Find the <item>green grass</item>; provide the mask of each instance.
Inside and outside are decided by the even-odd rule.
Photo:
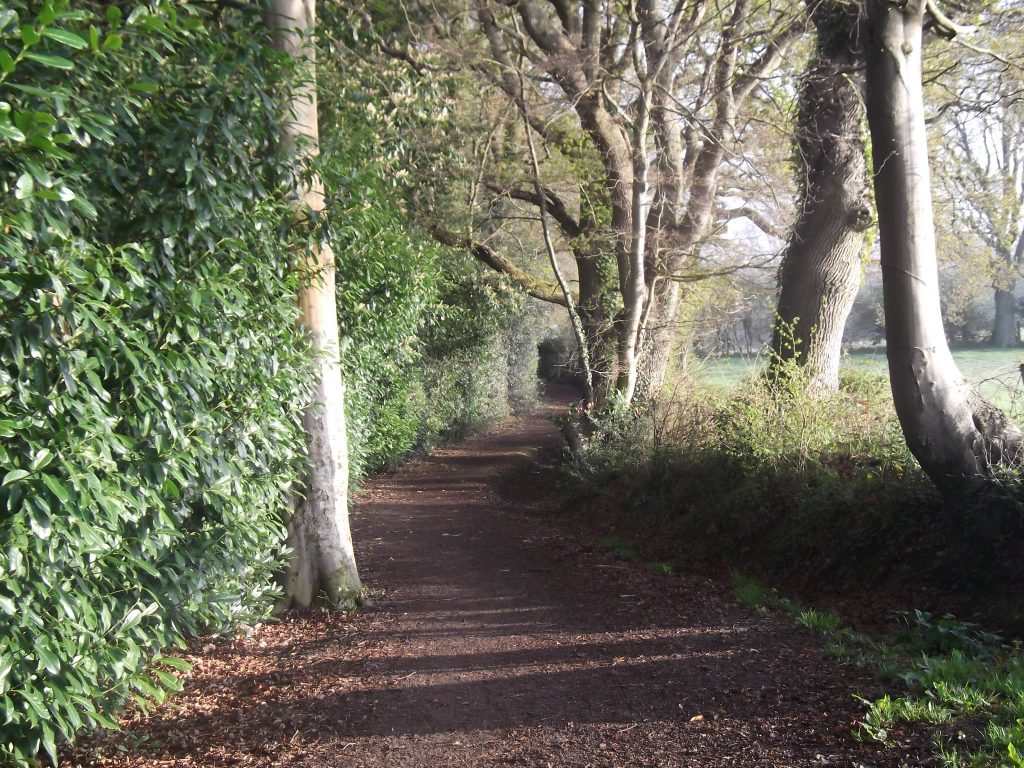
[[[604,549],[611,552],[620,559],[626,561],[641,561],[642,557],[633,544],[628,540],[615,536],[605,536],[599,541],[599,545]],[[651,572],[667,575],[675,574],[675,568],[672,564],[656,561],[644,562],[644,567]]]
[[[820,611],[812,608],[808,608],[799,612],[796,616],[797,621],[809,629],[826,634],[831,634],[839,628],[841,621],[840,617],[832,611]]]
[[[1024,394],[1019,367],[1024,361],[1024,349],[954,349],[954,357],[966,379],[977,387],[985,397],[1004,409],[1020,410],[1024,400]],[[727,390],[734,388],[763,368],[765,361],[763,357],[738,356],[705,359],[691,364],[691,370],[699,381],[714,389]],[[844,355],[843,367],[887,375],[887,364],[884,347],[857,350]]]
[[[631,543],[622,538],[614,536],[605,536],[600,540],[599,544],[602,548],[611,552],[621,559],[628,561],[633,561],[640,558]]]
[[[811,609],[779,596],[776,591],[734,570],[732,577],[734,594],[739,601],[764,613],[779,610],[825,637],[827,655],[850,660],[873,669],[892,691],[875,700],[857,697],[866,708],[857,732],[861,738],[891,745],[895,731],[910,723],[930,729],[935,755],[946,768],[1024,768],[1024,651],[1020,642],[1008,643],[998,636],[948,615],[937,617],[922,611],[899,614],[904,629],[887,638],[873,638],[843,626],[838,614]]]
[[[742,604],[750,608],[771,610],[777,607],[777,593],[760,582],[747,576],[739,571],[733,569],[730,573],[734,598]]]
[[[644,567],[653,572],[668,575],[674,574],[675,570],[674,566],[668,563],[660,562],[647,562]]]

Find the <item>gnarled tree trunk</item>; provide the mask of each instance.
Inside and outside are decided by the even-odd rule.
[[[864,113],[861,94],[852,72],[859,62],[858,11],[851,3],[809,1],[808,13],[817,30],[817,53],[800,91],[796,143],[801,165],[799,181],[802,195],[799,214],[780,267],[777,318],[772,337],[771,373],[782,373],[786,361],[795,360],[806,372],[808,389],[813,393],[835,392],[838,388],[842,334],[859,287],[861,258],[866,232],[872,221],[868,188],[865,148],[860,129]]]
[[[868,31],[866,39],[868,118],[871,132],[880,235],[887,350],[894,403],[907,443],[921,465],[948,499],[959,499],[982,478],[989,477],[995,464],[1017,461],[1023,439],[1020,430],[968,385],[954,362],[945,336],[940,312],[938,274],[921,81],[921,53],[925,0],[868,0]]]
[[[525,97],[517,71],[527,74],[540,109],[530,109],[530,126],[548,142],[571,155],[579,154],[572,129],[565,135],[555,124],[574,113],[586,141],[585,155],[594,150],[601,161],[601,194],[594,196],[602,209],[602,229],[612,236],[621,306],[610,324],[615,340],[614,362],[608,367],[611,395],[628,403],[638,391],[655,394],[664,377],[678,326],[680,287],[676,281],[683,270],[698,273],[698,250],[713,228],[719,173],[734,141],[737,119],[744,101],[782,61],[786,50],[803,32],[802,19],[787,19],[766,36],[751,33],[757,16],[766,9],[748,0],[732,0],[728,3],[640,0],[626,9],[613,2],[562,2],[483,0],[475,4],[477,21],[488,42],[489,59],[482,68],[496,87],[520,103]],[[721,44],[709,51],[705,46],[705,24],[722,24]],[[696,78],[680,76],[684,68],[699,68],[697,61],[704,61],[707,70]],[[580,311],[585,323],[590,310],[585,300]],[[592,323],[584,335],[593,337]]]
[[[641,382],[644,394],[650,398],[655,398],[661,390],[672,367],[673,355],[677,352],[679,332],[679,323],[682,299],[680,284],[669,277],[658,282],[653,291],[653,306],[645,323],[644,348],[644,356],[645,364],[641,370]]]
[[[309,332],[316,359],[314,399],[302,417],[307,434],[309,466],[304,498],[297,502],[288,525],[288,543],[293,555],[286,574],[285,592],[288,605],[308,607],[315,598],[323,597],[332,608],[353,609],[360,599],[362,589],[356,565],[348,519],[348,456],[344,404],[344,389],[339,362],[339,336],[335,291],[335,269],[333,253],[328,244],[311,245],[303,263],[308,282],[299,295],[301,325]],[[289,95],[289,115],[281,129],[281,145],[293,164],[294,197],[297,223],[324,209],[324,189],[319,179],[306,180],[302,170],[306,160],[318,152],[318,119],[315,80],[315,51],[310,39],[315,27],[315,0],[273,0],[265,10],[266,25],[272,30],[275,47],[293,58],[303,72]]]

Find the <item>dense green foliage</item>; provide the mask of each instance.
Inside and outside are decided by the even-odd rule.
[[[944,508],[906,447],[893,413],[884,377],[848,370],[839,393],[826,399],[804,395],[800,370],[790,371],[783,391],[756,378],[734,393],[689,389],[675,401],[665,401],[640,413],[612,415],[601,421],[588,453],[588,464],[575,469],[584,489],[595,486],[627,501],[612,517],[624,529],[646,530],[654,526],[672,551],[655,553],[660,557],[696,558],[717,566],[723,563],[752,570],[796,587],[821,581],[871,583],[894,579],[955,585],[997,593],[1021,574],[1011,551],[1020,519],[1016,506],[989,495],[968,511]]]
[[[141,6],[125,16],[113,5],[103,15],[58,3],[18,3],[3,15],[2,52],[5,121],[0,171],[5,189],[3,204],[0,399],[4,577],[0,587],[0,691],[4,710],[0,751],[6,761],[25,762],[88,724],[105,724],[127,695],[159,699],[176,681],[165,669],[144,666],[154,653],[197,631],[261,617],[268,607],[287,496],[303,453],[298,418],[305,396],[303,343],[294,330],[294,283],[277,232],[286,216],[271,160],[275,109],[271,88],[281,70],[253,28],[259,20],[237,16],[214,24],[186,6]]]
[[[11,0],[0,11],[0,568],[0,764],[30,765],[84,728],[109,725],[128,699],[145,706],[177,687],[181,661],[161,655],[200,631],[220,632],[266,617],[276,594],[286,517],[301,486],[304,446],[300,415],[310,396],[307,343],[296,325],[297,266],[312,239],[329,239],[334,249],[353,476],[364,475],[528,405],[534,398],[537,318],[513,289],[461,253],[440,247],[417,227],[412,211],[450,210],[480,173],[463,146],[478,138],[478,108],[449,118],[449,105],[466,94],[466,82],[381,55],[370,16],[395,17],[387,3],[326,3],[318,32],[321,151],[311,162],[328,190],[324,215],[298,226],[286,194],[292,185],[275,147],[293,63],[271,49],[257,9],[155,0],[141,4],[59,0]],[[985,587],[1024,583],[1020,566],[1008,566],[1024,520],[1017,501],[948,513],[908,452],[879,378],[852,374],[834,397],[812,400],[795,368],[774,388],[759,380],[740,395],[703,393],[632,409],[609,403],[576,479],[626,498],[615,524],[668,532],[666,561],[688,554],[796,579],[970,578]],[[912,696],[875,702],[866,727],[881,739],[892,723],[926,715],[942,722],[984,709],[997,714],[986,750],[1017,765],[1022,706],[1019,649],[987,644],[936,648],[903,672]],[[592,313],[609,318],[620,308],[609,259],[607,191],[597,155],[568,138],[561,152],[546,159],[545,174],[576,179],[582,219],[593,219],[595,230],[572,241],[602,266]],[[497,168],[510,186],[522,179],[522,158],[506,148]],[[829,617],[805,611],[803,621],[844,639]],[[629,541],[611,535],[603,543],[624,557],[639,557]],[[507,111],[504,99],[479,110]]]
[[[1024,656],[1019,642],[1010,644],[972,624],[958,621],[950,616],[935,617],[917,610],[903,617],[906,628],[889,641],[874,641],[840,626],[830,632],[830,651],[838,655],[852,656],[873,665],[891,683],[895,693],[864,703],[867,709],[861,728],[862,736],[888,744],[906,724],[928,727],[939,763],[949,767],[1024,766]]]
[[[338,313],[346,346],[343,362],[348,389],[347,402],[352,470],[357,475],[385,467],[408,454],[457,436],[531,403],[535,396],[536,344],[523,298],[461,254],[439,246],[412,224],[410,199],[427,178],[440,179],[450,172],[450,149],[443,141],[451,126],[444,107],[452,84],[445,79],[420,76],[405,64],[380,55],[373,46],[376,27],[368,24],[358,3],[351,9],[345,3],[322,7],[322,50],[319,60],[321,139],[320,171],[332,196],[327,213],[338,264]]]
[[[19,0],[0,13],[0,185],[4,187],[0,241],[0,531],[0,763],[27,764],[85,726],[109,725],[125,699],[158,700],[177,684],[174,658],[151,664],[161,651],[200,631],[218,631],[266,616],[274,596],[286,513],[302,468],[301,410],[308,399],[306,346],[296,322],[297,257],[309,237],[331,236],[339,256],[339,290],[356,471],[383,466],[415,448],[503,413],[507,408],[508,315],[522,312],[518,301],[459,257],[429,248],[410,231],[381,135],[407,126],[377,121],[345,88],[355,81],[342,58],[324,74],[338,98],[327,99],[325,152],[320,163],[332,202],[317,232],[294,228],[275,147],[282,85],[292,66],[270,48],[258,14],[161,3],[126,9],[98,4]]]

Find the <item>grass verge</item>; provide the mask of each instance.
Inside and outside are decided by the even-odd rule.
[[[739,601],[762,612],[781,611],[823,636],[827,654],[867,666],[894,688],[892,692],[875,700],[861,699],[866,709],[858,734],[862,738],[889,744],[894,728],[906,724],[929,728],[936,756],[946,768],[1016,768],[1024,766],[1024,652],[1020,642],[1005,642],[1001,637],[949,615],[937,616],[920,611],[898,614],[900,629],[887,638],[874,638],[846,627],[838,614],[802,606],[758,582],[734,571],[732,577],[734,595]]]

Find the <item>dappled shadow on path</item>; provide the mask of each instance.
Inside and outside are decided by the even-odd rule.
[[[898,758],[854,742],[846,734],[857,713],[850,689],[866,684],[822,660],[809,634],[737,606],[704,579],[654,574],[583,545],[542,522],[546,478],[532,467],[536,446],[555,435],[549,420],[535,418],[443,450],[371,482],[352,515],[365,581],[381,590],[374,609],[346,618],[317,614],[294,617],[238,642],[214,644],[202,655],[188,694],[137,727],[150,740],[116,763],[143,765],[154,757],[175,765],[431,766],[746,766],[899,765]],[[527,502],[533,509],[529,518],[518,511]]]

